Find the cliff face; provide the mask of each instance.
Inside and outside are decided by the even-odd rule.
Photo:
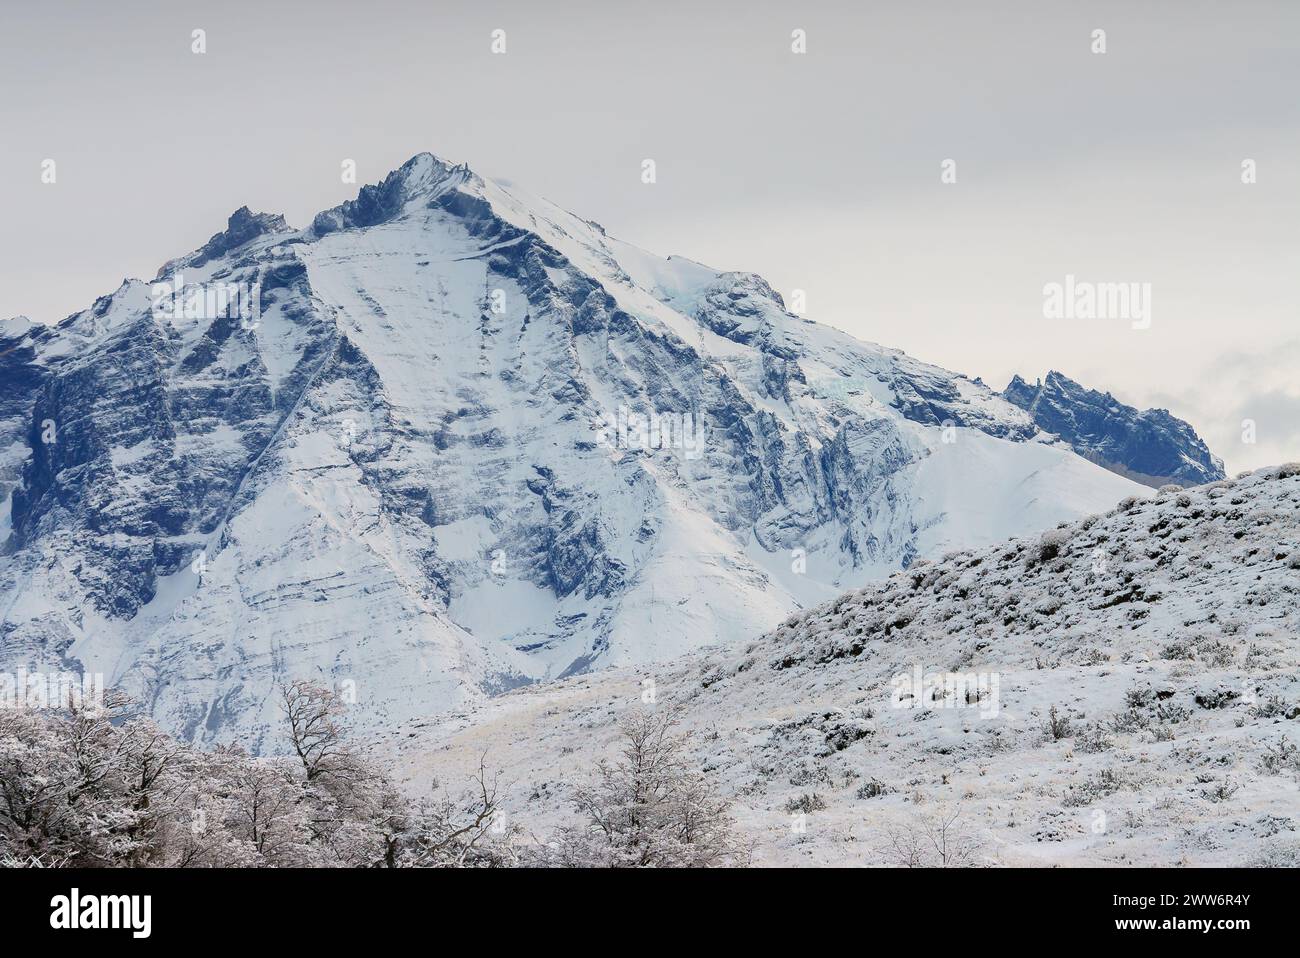
[[[1001,395],[1010,402],[1027,411],[1039,427],[1069,443],[1082,456],[1137,481],[1155,487],[1166,484],[1197,485],[1224,478],[1223,462],[1212,454],[1191,426],[1162,409],[1139,410],[1118,402],[1110,394],[1093,391],[1054,371],[1033,386],[1016,375]]]

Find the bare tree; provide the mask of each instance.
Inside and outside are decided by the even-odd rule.
[[[620,721],[624,741],[621,761],[597,765],[597,782],[575,789],[574,803],[587,822],[562,833],[555,852],[558,865],[585,867],[710,866],[749,863],[749,850],[736,836],[728,802],[717,794],[711,783],[694,767],[672,714],[635,710]]]
[[[979,846],[959,820],[962,809],[958,806],[949,810],[941,810],[931,815],[915,815],[908,821],[888,827],[881,853],[888,863],[898,867],[971,867],[979,864]]]
[[[288,866],[312,864],[309,848],[311,836],[309,809],[304,805],[302,793],[285,770],[272,763],[245,761],[234,764],[230,829],[237,837],[248,843],[259,859],[267,864]]]
[[[926,866],[923,844],[917,824],[909,821],[899,825],[891,825],[886,830],[886,839],[880,851],[886,862],[896,867],[916,868]]]
[[[487,773],[486,752],[480,759],[477,773],[473,776],[471,793],[457,802],[446,794],[420,806],[400,863],[423,867],[493,867],[517,863],[509,842],[517,831],[505,825],[500,806],[499,776]]]
[[[297,680],[282,687],[282,705],[287,719],[292,746],[302,764],[309,783],[343,765],[348,753],[345,742],[345,734],[340,720],[346,710],[337,694],[333,690],[306,680]]]
[[[125,702],[117,698],[110,708],[99,710],[74,706],[46,714],[0,711],[0,854],[18,861],[37,862],[57,860],[77,867],[156,864],[162,854],[161,833],[185,787],[179,772],[182,749],[148,720],[125,718]]]
[[[342,723],[342,705],[331,691],[306,682],[295,682],[283,690],[291,758],[254,758],[236,747],[202,751],[174,741],[146,719],[129,719],[124,706],[96,712],[77,708],[39,712],[0,709],[0,865],[8,867],[203,866],[479,867],[518,863],[520,857],[509,840],[515,830],[502,827],[498,783],[481,757],[472,793],[455,799],[447,794],[416,806],[402,794],[383,768],[348,746]]]

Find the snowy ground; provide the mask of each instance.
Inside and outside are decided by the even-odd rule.
[[[913,844],[922,862],[936,863],[925,826],[955,816],[960,861],[998,866],[1300,864],[1300,652],[1296,638],[1300,597],[1300,466],[1179,492],[1167,491],[1034,538],[947,556],[793,617],[773,632],[746,645],[708,650],[654,670],[614,670],[513,691],[472,710],[408,725],[386,746],[415,793],[436,779],[454,793],[484,755],[508,784],[505,809],[515,822],[542,840],[554,825],[575,820],[566,800],[570,785],[589,776],[595,760],[616,754],[618,716],[629,708],[676,709],[702,767],[732,799],[739,827],[755,842],[755,862],[764,865],[891,865]],[[898,676],[925,675],[915,690]]]

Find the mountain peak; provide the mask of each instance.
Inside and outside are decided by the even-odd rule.
[[[1031,386],[1016,374],[1001,395],[1027,411],[1041,429],[1065,440],[1081,455],[1121,475],[1157,488],[1168,483],[1196,485],[1224,478],[1222,462],[1211,453],[1191,425],[1162,409],[1141,410],[1118,401],[1111,393],[1089,389],[1054,369],[1036,386]]]
[[[292,232],[282,214],[254,213],[246,206],[242,206],[228,216],[226,229],[211,236],[207,243],[194,253],[169,261],[160,268],[156,278],[160,279],[182,267],[198,268],[262,236]]]
[[[469,172],[469,166],[464,163],[453,163],[428,151],[423,151],[414,155],[388,176],[400,174],[410,179],[425,177],[434,174],[457,170]]]
[[[15,338],[25,335],[32,327],[32,323],[24,314],[5,319],[0,319],[0,340],[6,340]]]
[[[428,152],[421,152],[412,157],[396,170],[389,173],[379,184],[361,186],[356,198],[319,214],[313,219],[312,228],[318,237],[344,229],[372,226],[396,218],[413,202],[429,200],[446,191],[469,181],[475,176],[466,164],[452,164]]]
[[[1114,400],[1113,396],[1109,391],[1101,392],[1092,390],[1059,371],[1053,369],[1048,371],[1045,377],[1039,381],[1040,387],[1048,388],[1060,392],[1079,392],[1105,396],[1107,399]]]

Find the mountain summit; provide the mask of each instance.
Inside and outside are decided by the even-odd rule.
[[[9,495],[0,522],[0,666],[85,669],[127,689],[167,727],[193,740],[259,743],[276,718],[277,682],[312,677],[348,688],[359,724],[374,726],[464,705],[510,687],[603,665],[648,663],[763,632],[791,613],[927,557],[1028,533],[1108,507],[1143,488],[1082,458],[1013,403],[977,382],[794,316],[762,278],[650,254],[547,202],[424,153],[299,231],[275,217],[242,210],[200,250],[167,264],[153,286],[133,280],[53,327],[15,323],[0,327],[0,493]]]
[[[1190,425],[1162,408],[1142,411],[1119,402],[1110,394],[1088,389],[1058,372],[1051,371],[1033,387],[1016,375],[1001,394],[1009,401],[1027,411],[1040,428],[1065,440],[1080,454],[1117,473],[1156,488],[1166,484],[1197,485],[1225,478],[1223,462],[1212,454]]]

